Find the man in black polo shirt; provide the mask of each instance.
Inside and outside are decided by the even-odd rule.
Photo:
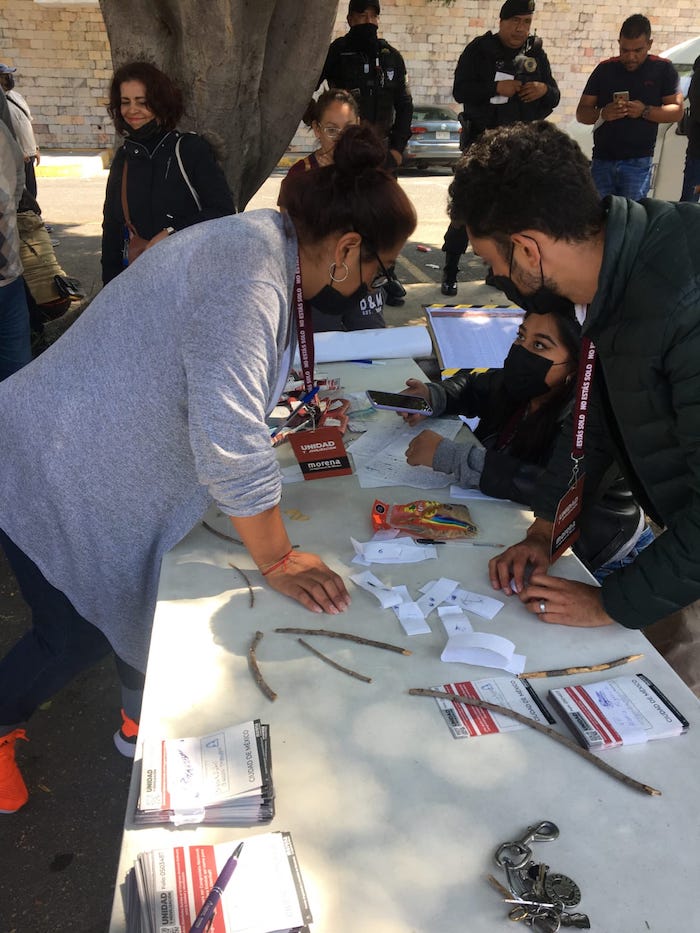
[[[594,144],[591,170],[596,187],[602,197],[611,194],[638,200],[646,196],[650,186],[653,156],[659,123],[676,123],[682,116],[683,101],[676,70],[670,61],[649,54],[652,44],[650,22],[644,15],[636,14],[623,21],[619,38],[620,55],[602,62],[596,67],[588,80],[577,108],[576,117],[580,123],[594,125]]]

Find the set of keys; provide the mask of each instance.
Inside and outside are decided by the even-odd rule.
[[[494,855],[495,862],[506,874],[507,888],[491,875],[488,880],[504,895],[506,903],[515,905],[510,909],[508,916],[510,920],[523,923],[539,933],[557,933],[561,928],[582,929],[591,929],[588,915],[572,910],[581,902],[581,890],[571,878],[558,872],[552,872],[544,862],[538,863],[534,860],[531,846],[533,842],[552,841],[559,836],[559,828],[552,821],[543,821],[528,828],[520,839],[500,845]]]

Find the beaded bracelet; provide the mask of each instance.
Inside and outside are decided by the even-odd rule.
[[[290,548],[286,554],[263,571],[261,571],[263,576],[266,576],[276,569],[284,568],[287,562],[293,553],[293,548]]]

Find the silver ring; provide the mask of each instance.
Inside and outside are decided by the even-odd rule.
[[[539,612],[542,613],[542,614],[546,612],[546,604],[545,600],[541,600],[539,604]]]

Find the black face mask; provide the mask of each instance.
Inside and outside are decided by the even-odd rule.
[[[551,387],[545,383],[545,378],[553,364],[552,361],[531,352],[521,345],[513,344],[503,364],[504,378],[503,385],[509,396],[515,401],[524,403],[549,392]]]
[[[152,120],[135,130],[127,125],[124,135],[135,142],[144,143],[163,133],[163,129],[154,117]]]
[[[528,295],[521,293],[511,278],[507,276],[493,276],[491,280],[496,288],[500,289],[510,300],[527,312],[543,314],[552,313],[571,316],[573,309],[573,303],[568,299],[557,294],[543,284],[535,293]]]
[[[370,52],[374,51],[378,44],[377,31],[378,33],[378,25],[371,23],[361,23],[350,28],[348,35],[348,39],[352,48]]]
[[[324,314],[340,316],[357,310],[360,302],[369,295],[369,287],[364,282],[349,296],[344,295],[330,285],[325,285],[309,302],[314,308]]]

